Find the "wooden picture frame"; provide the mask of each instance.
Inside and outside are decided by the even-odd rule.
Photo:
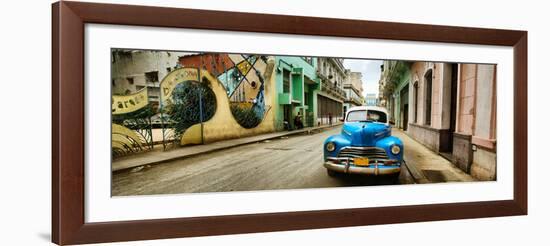
[[[527,31],[520,31],[413,24],[353,20],[214,11],[156,7],[70,2],[53,3],[52,11],[52,240],[59,245],[215,235],[354,226],[504,216],[527,215]],[[364,208],[219,216],[92,223],[86,223],[84,217],[84,169],[84,122],[84,33],[84,23],[93,23],[216,30],[365,38],[378,39],[492,45],[513,47],[514,57],[514,175],[513,200]]]

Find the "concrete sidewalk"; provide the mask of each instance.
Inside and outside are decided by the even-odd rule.
[[[429,183],[452,182],[467,182],[476,181],[474,178],[461,170],[446,159],[415,140],[403,131],[396,128],[392,128],[392,135],[393,135],[403,140],[406,165],[408,169],[416,183]]]
[[[316,127],[312,127],[296,130],[271,133],[248,137],[215,142],[207,144],[190,146],[178,148],[172,150],[162,151],[162,148],[158,148],[150,151],[118,158],[112,162],[112,172],[115,172],[131,168],[148,165],[152,165],[164,162],[191,157],[197,155],[225,149],[262,141],[272,139],[279,138],[285,136],[294,135],[304,133],[308,133],[312,131],[341,126],[341,123],[331,125],[327,125]]]

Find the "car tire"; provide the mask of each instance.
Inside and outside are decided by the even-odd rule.
[[[334,170],[327,169],[327,175],[330,177],[334,177],[338,176],[338,172],[332,171]]]
[[[400,173],[395,173],[397,174],[393,174],[389,177],[390,179],[388,180],[392,183],[390,184],[399,184],[399,181]]]

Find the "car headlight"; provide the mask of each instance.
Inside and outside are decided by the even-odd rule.
[[[395,155],[399,154],[401,150],[401,148],[397,145],[393,145],[391,148],[391,152]]]
[[[326,150],[330,152],[334,151],[335,149],[335,144],[332,142],[330,142],[326,144]]]

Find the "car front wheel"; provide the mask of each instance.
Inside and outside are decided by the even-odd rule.
[[[399,183],[399,179],[400,173],[395,173],[397,174],[392,174],[388,176],[388,179],[391,184],[397,184]]]
[[[331,177],[335,177],[339,174],[338,173],[332,170],[328,169],[327,170],[327,175]]]

